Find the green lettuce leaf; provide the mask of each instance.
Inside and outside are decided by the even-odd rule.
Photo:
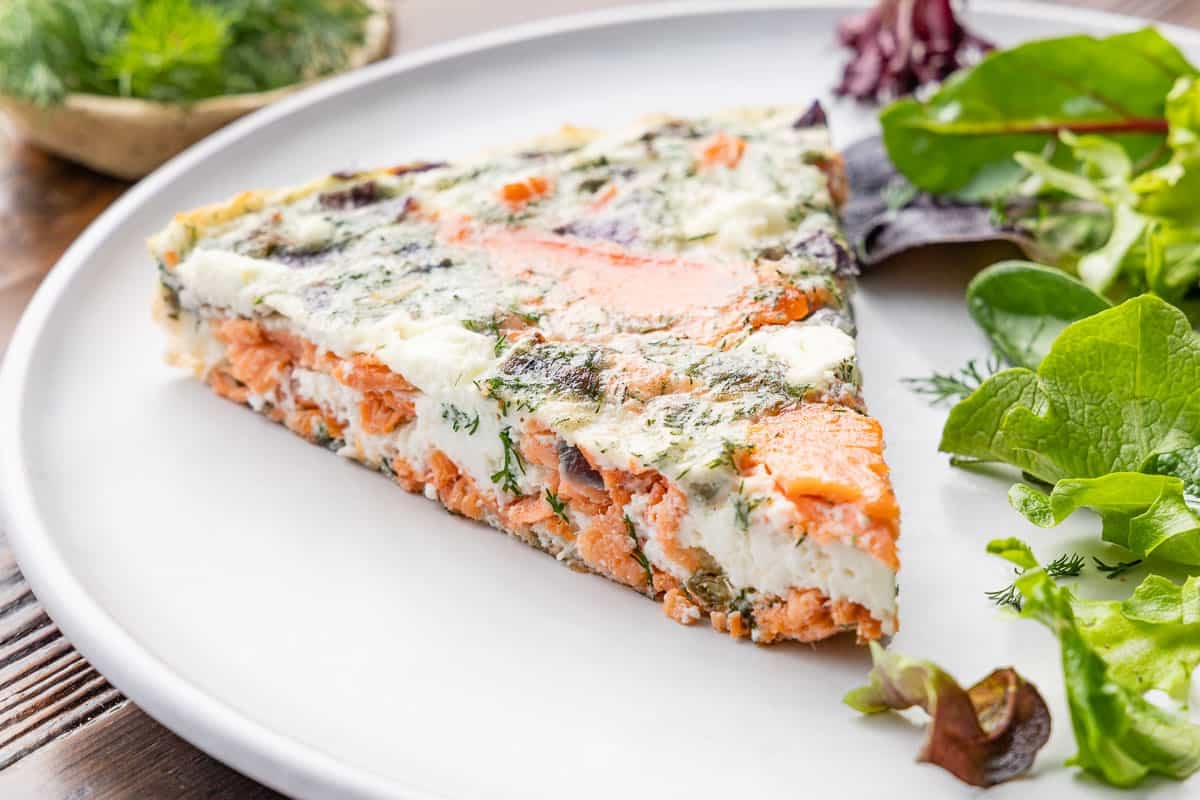
[[[1058,252],[1062,267],[1074,270],[1092,290],[1126,296],[1149,290],[1176,304],[1200,281],[1200,205],[1194,201],[1200,192],[1200,83],[1190,77],[1180,77],[1166,98],[1165,109],[1170,156],[1162,165],[1135,165],[1123,148],[1113,139],[1097,136],[1078,136],[1063,130],[1055,147],[1043,153],[1022,152],[1013,157],[1030,175],[1015,192],[1015,196],[1042,197],[1053,206],[1077,206],[1071,211],[1060,210],[1051,216],[1096,223],[1098,212],[1107,218],[1108,235],[1100,247],[1067,247],[1075,252],[1064,253],[1054,242],[1039,242],[1045,252]],[[1027,224],[1018,223],[1040,240],[1039,234]]]
[[[1194,323],[1200,325],[1200,317],[1190,305],[1196,304],[1194,297],[1189,304],[1187,294],[1195,290],[1200,280],[1200,227],[1191,225],[1175,225],[1156,221],[1148,227],[1143,244],[1144,254],[1137,252],[1122,265],[1122,270],[1130,285],[1153,293],[1180,307]]]
[[[1113,210],[1111,235],[1102,247],[1080,258],[1076,268],[1082,280],[1095,291],[1102,292],[1109,289],[1121,273],[1122,266],[1131,261],[1136,261],[1135,249],[1139,243],[1145,240],[1151,222],[1128,205],[1120,204]]]
[[[1010,412],[1019,407],[1044,408],[1045,404],[1037,374],[1025,368],[1014,368],[997,372],[971,394],[952,408],[943,431],[939,449],[956,456],[977,461],[1010,463],[1028,472],[1033,463],[1025,458],[1025,454],[1008,443],[1003,423]]]
[[[1179,700],[1186,697],[1191,673],[1200,662],[1200,625],[1197,621],[1196,578],[1181,587],[1153,575],[1125,602],[1081,601],[1037,567],[1027,546],[1016,539],[993,541],[987,548],[1026,571],[1014,582],[1024,599],[1021,616],[1039,621],[1058,636],[1067,696],[1078,753],[1069,761],[1112,785],[1131,788],[1152,773],[1182,780],[1200,769],[1200,725],[1192,724],[1182,713],[1155,705],[1144,696],[1147,691],[1160,690]]]
[[[1053,343],[1036,372],[1018,367],[995,374],[949,412],[940,449],[966,458],[1011,464],[1053,487],[1048,495],[1023,484],[1012,487],[1010,503],[1031,522],[1042,527],[1054,527],[1080,508],[1089,508],[1102,515],[1102,538],[1143,558],[1152,554],[1181,564],[1200,565],[1200,387],[1200,339],[1182,312],[1152,296],[1144,296],[1068,325]]]
[[[966,691],[938,665],[892,652],[872,641],[871,650],[874,665],[867,685],[849,692],[843,701],[855,710],[869,714],[920,706],[932,717],[918,760],[938,765],[970,785],[991,786],[1022,775],[1030,769],[1039,750],[1047,743],[1051,728],[1048,707],[1035,687],[1010,668],[998,669]]]
[[[1031,174],[1025,183],[1022,190],[1027,194],[1038,194],[1052,189],[1082,200],[1102,202],[1108,205],[1134,202],[1134,196],[1128,184],[1134,171],[1134,164],[1126,151],[1112,139],[1096,135],[1078,136],[1064,129],[1058,135],[1058,141],[1068,148],[1074,160],[1074,169],[1058,167],[1041,154],[1023,152],[1014,154],[1014,159]]]
[[[1058,338],[1036,372],[1018,367],[995,374],[949,413],[939,449],[958,456],[1011,463],[1050,485],[1066,478],[1096,478],[1115,472],[1138,472],[1151,456],[1200,445],[1200,339],[1182,312],[1154,296],[1142,296],[1068,326]]]
[[[1111,307],[1109,302],[1079,281],[1061,271],[1029,262],[1005,261],[981,271],[967,288],[968,311],[988,336],[996,352],[1013,366],[1036,369],[1047,354],[1060,333],[1070,324]]]
[[[1147,460],[1142,469],[1145,474],[1174,476],[1184,482],[1184,492],[1194,498],[1200,497],[1200,448],[1191,448],[1156,454]]]
[[[1152,28],[1103,38],[1073,36],[1037,41],[992,53],[971,69],[957,74],[926,100],[904,99],[891,104],[881,114],[884,143],[896,167],[917,187],[932,192],[981,197],[1020,178],[1021,168],[1012,157],[1019,152],[1039,152],[1063,129],[1083,133],[1108,133],[1134,163],[1155,151],[1165,141],[1165,101],[1177,79],[1196,72],[1176,48]],[[1038,91],[1025,90],[1035,84]]]
[[[1100,514],[1103,522],[1102,539],[1127,549],[1140,558],[1153,555],[1182,564],[1200,566],[1200,509],[1190,503],[1184,492],[1184,482],[1176,477],[1119,472],[1092,479],[1065,479],[1058,482],[1048,496],[1026,485],[1016,485],[1009,491],[1010,504],[1028,520],[1041,527],[1054,527],[1080,508],[1089,508]]]
[[[1139,213],[1186,225],[1200,224],[1200,204],[1195,203],[1200,190],[1200,104],[1200,83],[1189,77],[1178,79],[1167,97],[1165,112],[1169,127],[1168,143],[1172,151],[1171,158],[1164,164],[1137,176],[1129,186]]]

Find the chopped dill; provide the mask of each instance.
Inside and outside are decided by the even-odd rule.
[[[1106,574],[1107,579],[1115,579],[1123,575],[1131,569],[1141,564],[1143,559],[1126,562],[1119,562],[1115,564],[1108,564],[1096,557],[1092,557],[1098,571]]]
[[[974,392],[986,379],[1000,370],[1001,364],[997,359],[991,358],[980,368],[975,359],[969,360],[965,366],[956,372],[946,374],[935,372],[930,377],[916,378],[906,378],[902,381],[916,394],[928,397],[931,405],[936,405],[951,400],[962,400]]]
[[[1045,570],[1049,576],[1053,578],[1076,577],[1080,575],[1085,565],[1085,559],[1079,554],[1072,553],[1062,555],[1047,565]]]
[[[463,327],[472,332],[491,335],[494,339],[493,351],[496,356],[501,355],[508,345],[508,339],[501,327],[502,319],[494,313],[488,319],[468,319],[462,321]]]
[[[633,542],[634,548],[631,555],[634,559],[646,572],[647,586],[653,588],[653,574],[649,562],[642,549],[639,541],[637,537],[634,525],[630,518],[626,513],[624,520],[627,534]]]
[[[1044,569],[1047,575],[1054,579],[1080,576],[1085,565],[1084,558],[1075,552],[1061,555],[1053,561],[1046,565]],[[997,606],[1009,606],[1019,612],[1022,607],[1022,598],[1014,583],[1001,589],[984,593]],[[1014,570],[1018,576],[1023,574],[1023,570]]]
[[[1019,612],[1022,608],[1022,597],[1019,591],[1014,584],[1011,584],[999,590],[986,592],[986,597],[996,605],[1000,607],[1008,606]]]
[[[442,403],[442,409],[441,418],[450,425],[454,432],[465,430],[470,435],[474,435],[477,431],[481,420],[477,411],[473,418],[452,404]]]
[[[591,401],[599,408],[604,396],[604,388],[601,373],[606,353],[601,349],[559,342],[540,342],[519,344],[505,359],[499,368],[499,374],[483,381],[480,386],[482,392],[499,400],[503,413],[507,403],[517,408],[535,409],[541,402],[551,398]]]
[[[738,528],[744,532],[748,532],[750,521],[750,514],[759,506],[764,502],[766,498],[762,497],[751,500],[744,495],[744,482],[742,482],[733,498],[733,504],[735,515],[735,522]]]
[[[726,465],[735,472],[739,470],[737,462],[739,453],[748,453],[754,449],[754,445],[746,443],[738,443],[723,439],[721,455],[708,462],[707,468],[712,469],[716,469]]]
[[[580,162],[569,168],[572,171],[583,171],[596,168],[606,167],[609,163],[606,156],[602,155],[597,157],[588,159]]]
[[[728,613],[735,613],[741,616],[746,625],[752,629],[756,627],[756,623],[753,612],[753,601],[751,596],[757,591],[752,588],[747,587],[741,589],[737,595],[730,602],[728,609]]]
[[[533,325],[539,322],[543,314],[536,312],[524,311],[514,307],[510,311],[527,324]]]
[[[501,414],[506,416],[511,402],[501,395],[502,390],[514,394],[531,388],[529,384],[514,378],[506,378],[498,376],[494,376],[486,379],[474,381],[474,385],[486,396],[496,400]],[[524,409],[532,411],[537,407],[528,397],[519,397],[511,403],[517,410]]]
[[[520,494],[516,476],[513,470],[514,466],[523,475],[525,471],[522,457],[515,447],[510,435],[511,427],[505,427],[500,431],[499,436],[503,449],[503,466],[490,476],[491,483],[500,485],[503,490],[515,495]]]
[[[565,522],[569,522],[565,512],[566,504],[548,487],[545,491],[545,497],[554,514],[560,518]]]

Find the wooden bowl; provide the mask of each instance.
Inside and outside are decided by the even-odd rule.
[[[68,94],[59,105],[45,107],[17,98],[0,96],[0,104],[18,136],[50,152],[85,165],[97,171],[125,179],[138,179],[192,144],[230,122],[311,84],[312,80],[266,92],[219,96],[184,105],[81,93]],[[373,11],[366,21],[364,42],[349,53],[343,72],[386,57],[391,51],[392,31],[391,3],[386,0],[366,0]]]

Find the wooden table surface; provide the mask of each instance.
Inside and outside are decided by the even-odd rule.
[[[26,585],[0,530],[0,798],[7,800],[89,800],[106,798],[272,798],[280,796],[213,760],[156,723],[112,687],[66,641]],[[0,354],[21,311],[41,279],[80,231],[130,185],[50,157],[16,142],[0,127],[0,272]],[[480,0],[398,0],[397,50],[419,47],[458,36],[539,17],[623,4],[618,0],[518,0],[498,4]],[[1068,4],[1114,11],[1200,27],[1200,0],[1068,0]]]

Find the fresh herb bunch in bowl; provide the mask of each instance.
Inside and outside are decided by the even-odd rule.
[[[389,53],[391,36],[390,4],[385,0],[86,0],[10,0],[0,4],[0,104],[23,137],[48,150],[122,178],[138,178],[210,132],[312,81],[377,60]]]

